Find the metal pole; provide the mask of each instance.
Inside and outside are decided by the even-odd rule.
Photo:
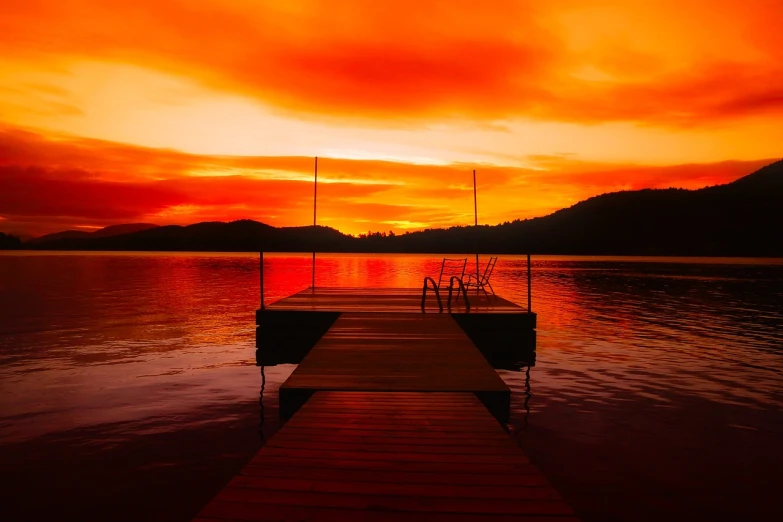
[[[477,228],[478,224],[477,213],[477,197],[476,176],[476,172],[474,168],[473,173],[474,197],[474,221],[476,228],[475,234],[478,234],[478,230]],[[476,291],[478,296],[479,288],[478,284],[480,281],[480,276],[478,245],[478,237],[476,236],[474,247],[476,250],[475,258],[476,256],[476,274],[477,282]]]
[[[529,313],[531,313],[531,299],[532,293],[531,288],[532,290],[531,283],[531,256],[528,252],[527,257],[527,276],[528,298],[528,304],[527,308]]]
[[[262,311],[265,308],[264,297],[264,266],[263,243],[262,241],[261,248],[259,253],[260,275],[260,307]]]
[[[315,289],[315,267],[316,255],[315,248],[316,226],[317,195],[317,186],[318,164],[318,157],[315,157],[315,166],[314,185],[313,218],[313,241],[312,266],[312,281],[311,286],[313,293]]]

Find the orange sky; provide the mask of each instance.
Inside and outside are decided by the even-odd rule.
[[[161,224],[251,218],[277,225],[305,225],[312,220],[312,156],[319,155],[319,222],[350,233],[468,224],[472,221],[471,168],[478,170],[480,222],[489,223],[541,215],[602,192],[645,187],[698,187],[732,180],[780,157],[783,128],[783,1],[629,0],[468,1],[288,1],[29,0],[5,3],[0,21],[0,230],[33,235],[70,228],[143,221]]]

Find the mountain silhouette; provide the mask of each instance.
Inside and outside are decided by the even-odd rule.
[[[206,222],[185,226],[173,225],[156,227],[131,233],[106,237],[75,237],[56,238],[33,246],[43,249],[90,250],[214,251],[257,251],[262,248],[272,251],[309,251],[315,246],[318,251],[350,251],[334,247],[346,247],[355,239],[334,229],[326,227],[274,227],[251,220],[241,220],[228,223],[218,222]]]
[[[103,250],[246,251],[264,251],[384,252],[439,253],[470,252],[522,254],[733,256],[783,256],[783,243],[778,236],[783,228],[783,161],[778,161],[731,183],[694,190],[678,189],[648,189],[610,193],[593,197],[544,217],[515,221],[493,226],[473,226],[432,229],[395,235],[376,232],[355,238],[328,227],[275,227],[249,220],[226,223],[212,222],[183,226],[164,226],[108,237],[62,237],[24,245],[29,248]]]
[[[0,232],[0,250],[4,250],[17,249],[22,248],[22,242],[18,237]]]
[[[91,232],[84,231],[70,230],[46,235],[31,239],[26,243],[33,244],[68,239],[84,239],[117,236],[158,227],[158,225],[146,223],[134,223],[128,224],[111,225]]]

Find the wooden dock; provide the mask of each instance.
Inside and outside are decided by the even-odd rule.
[[[485,343],[517,347],[533,334],[536,315],[500,297],[469,296],[471,305],[454,301],[442,311],[433,297],[422,306],[420,291],[400,289],[319,288],[306,290],[262,308],[257,314],[257,362],[273,354],[300,364],[280,389],[280,416],[288,421],[248,464],[199,514],[195,521],[481,521],[576,522],[573,511],[539,473],[502,427],[509,415],[510,390],[476,346]]]
[[[280,388],[280,417],[286,420],[317,391],[382,391],[465,392],[474,393],[496,417],[505,422],[509,417],[510,390],[450,315],[446,314],[407,314],[366,312],[348,312],[341,315]]]
[[[472,393],[348,392],[317,392],[270,440],[249,463],[198,515],[194,522],[237,521],[458,521],[525,521],[577,522],[572,511]]]

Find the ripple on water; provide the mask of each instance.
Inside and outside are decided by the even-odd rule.
[[[672,260],[533,257],[533,308],[539,315],[536,365],[525,372],[498,370],[513,392],[511,430],[539,467],[588,519],[644,520],[646,514],[667,518],[673,513],[722,517],[742,513],[739,497],[765,508],[766,478],[779,471],[783,394],[783,264],[778,260]],[[115,505],[119,499],[102,483],[119,469],[139,485],[164,478],[172,484],[198,475],[203,491],[221,485],[258,445],[260,370],[254,366],[254,311],[258,303],[257,254],[0,254],[0,446],[8,469],[50,471],[51,462],[64,455],[83,461],[90,474],[71,479],[94,489],[92,496]],[[420,286],[422,276],[439,272],[440,259],[435,256],[323,255],[318,258],[318,279],[337,286]],[[268,255],[265,261],[266,300],[271,301],[309,286],[310,255]],[[527,297],[525,259],[502,255],[492,281],[498,293],[525,305]],[[263,406],[267,436],[275,428],[277,389],[294,368],[288,365],[266,368]],[[138,502],[128,513],[139,519],[154,511],[156,500]],[[718,499],[710,503],[694,501],[694,485]],[[38,490],[43,485],[19,480],[19,495]],[[182,497],[174,507],[184,510],[203,500]],[[648,492],[667,492],[668,508]],[[161,492],[175,495],[161,483]]]

